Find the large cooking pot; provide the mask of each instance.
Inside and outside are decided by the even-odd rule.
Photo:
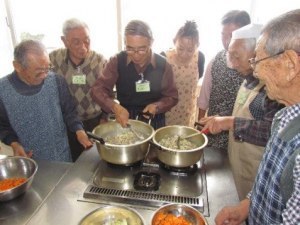
[[[110,121],[106,123],[101,124],[94,128],[93,133],[103,139],[102,143],[100,142],[96,142],[97,149],[101,158],[106,161],[113,164],[124,165],[131,165],[137,162],[142,160],[146,157],[149,147],[149,142],[152,138],[154,134],[154,129],[149,124],[136,120],[129,120],[129,124],[133,130],[145,138],[143,140],[139,140],[133,144],[123,145],[118,145],[112,144],[105,142],[105,138],[114,136],[119,135],[125,132],[128,132],[128,128],[123,128],[118,122],[114,121]]]
[[[203,148],[207,145],[208,141],[206,135],[202,133],[199,135],[194,136],[188,139],[193,143],[196,144],[196,148],[189,150],[185,150],[171,149],[163,146],[159,143],[161,139],[169,137],[176,136],[175,135],[183,137],[189,135],[199,132],[199,131],[193,128],[184,126],[175,125],[173,126],[168,126],[158,129],[155,133],[153,137],[153,141],[156,146],[158,146],[157,155],[159,160],[166,165],[173,167],[181,168],[190,166],[196,164],[200,160],[203,153]]]

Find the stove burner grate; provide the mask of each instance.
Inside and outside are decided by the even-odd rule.
[[[136,190],[151,191],[155,191],[159,189],[160,181],[160,175],[156,173],[144,171],[142,171],[135,174],[134,185],[134,189]]]
[[[166,170],[170,172],[172,174],[176,175],[180,175],[185,176],[194,174],[198,169],[198,165],[197,164],[191,165],[193,166],[183,167],[175,167],[167,165],[163,163],[161,163],[161,167]]]

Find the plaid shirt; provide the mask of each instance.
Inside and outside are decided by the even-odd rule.
[[[249,224],[261,224],[265,225],[274,224],[300,224],[300,155],[297,155],[295,159],[295,164],[293,170],[294,187],[292,195],[285,205],[280,189],[280,183],[281,175],[289,158],[296,149],[300,148],[300,132],[290,140],[286,141],[281,139],[280,135],[283,130],[288,124],[293,122],[296,117],[300,116],[300,103],[291,107],[288,107],[283,109],[275,115],[271,132],[271,137],[266,147],[266,150],[262,161],[259,168],[254,187],[253,186],[250,203]]]
[[[283,108],[283,105],[278,103],[275,101],[269,99],[266,94],[265,88],[263,86],[260,90],[256,97],[253,100],[249,106],[249,110],[254,119],[252,120],[239,117],[235,117],[234,124],[233,134],[235,139],[239,141],[243,141],[259,146],[266,146],[270,136],[270,130],[273,118],[276,112]],[[252,75],[246,77],[246,81],[245,87],[250,90],[254,88],[258,85],[259,80]]]

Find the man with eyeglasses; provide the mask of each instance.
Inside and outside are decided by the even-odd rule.
[[[88,138],[78,117],[74,100],[70,93],[64,78],[49,71],[50,60],[45,47],[40,41],[28,40],[22,42],[15,47],[13,64],[15,71],[0,80],[0,138],[3,143],[11,146],[16,156],[32,157],[33,159],[37,159],[72,162],[66,129],[67,127],[71,130],[76,133],[78,141],[87,149],[92,146],[92,142]]]
[[[128,119],[134,119],[141,113],[149,113],[154,116],[150,124],[156,129],[165,126],[165,112],[172,108],[178,101],[178,93],[174,81],[173,72],[171,66],[164,57],[152,52],[151,48],[153,41],[152,32],[150,28],[145,22],[138,20],[132,20],[127,25],[125,29],[125,36],[124,40],[126,49],[110,59],[102,74],[95,84],[92,89],[92,98],[100,105],[102,109],[108,113],[114,113],[117,121],[125,128],[128,123]],[[113,89],[115,85],[116,93],[119,104],[114,101]]]
[[[283,106],[275,101],[268,98],[263,83],[253,76],[253,71],[248,61],[248,59],[254,56],[255,52],[256,39],[259,37],[262,25],[258,24],[250,24],[232,32],[232,37],[227,54],[227,63],[228,67],[236,70],[240,73],[244,80],[237,94],[232,115],[230,116],[214,116],[201,119],[200,122],[205,125],[203,129],[208,129],[213,135],[225,130],[229,130],[229,140],[228,149],[229,159],[238,195],[240,200],[244,199],[252,188],[259,164],[261,160],[265,147],[270,135],[272,120],[276,112],[282,108]]]
[[[260,81],[264,83],[268,97],[285,105],[274,117],[271,130],[271,136],[266,147],[262,160],[260,164],[254,185],[247,198],[241,201],[239,205],[224,208],[220,211],[215,220],[217,225],[230,224],[241,224],[247,217],[250,225],[263,224],[284,224],[293,225],[300,224],[300,133],[300,58],[299,54],[300,50],[300,28],[299,24],[300,18],[300,8],[286,13],[271,20],[263,29],[259,40],[256,46],[256,57],[251,62],[254,69],[254,73]]]
[[[65,46],[65,48],[56,49],[49,54],[50,59],[53,67],[53,71],[63,76],[67,82],[69,88],[72,95],[75,99],[79,116],[84,126],[85,130],[92,131],[100,122],[102,114],[100,106],[93,101],[90,94],[90,91],[95,82],[100,75],[106,63],[104,56],[90,49],[90,39],[89,28],[86,23],[76,18],[72,18],[65,21],[63,25],[63,35],[61,38]],[[68,130],[68,135],[72,156],[72,160],[75,161],[84,150],[81,144],[77,141],[76,134],[73,132]]]

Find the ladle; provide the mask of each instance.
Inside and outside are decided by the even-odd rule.
[[[179,136],[179,139],[187,139],[198,135],[202,135],[202,133],[201,132],[197,132],[186,136],[181,137],[183,136]]]
[[[200,135],[203,133],[207,133],[209,131],[207,130],[203,131],[205,132],[198,132],[185,136],[181,137],[183,136],[178,136],[177,142],[177,146],[179,150],[180,148],[180,141],[184,139],[188,139],[195,136]]]
[[[136,137],[140,140],[144,140],[144,137],[140,135],[134,130],[130,124],[127,124],[127,128],[129,128]]]

